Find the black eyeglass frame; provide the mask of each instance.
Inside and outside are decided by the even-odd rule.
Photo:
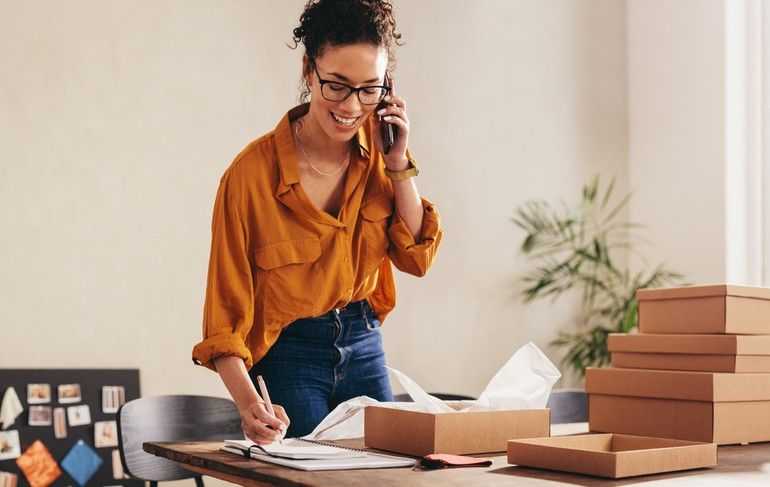
[[[316,65],[313,64],[314,71],[319,81],[322,96],[328,101],[337,102],[343,102],[346,100],[355,92],[361,105],[378,105],[391,91],[391,87],[384,85],[367,85],[356,88],[344,83],[338,81],[326,80],[321,77]],[[325,96],[323,90],[323,86],[329,83],[345,87],[348,91],[347,95],[340,100],[330,99]],[[379,88],[383,90],[382,94],[376,102],[370,103],[366,103],[361,100],[360,92],[366,89],[371,89],[374,88]]]

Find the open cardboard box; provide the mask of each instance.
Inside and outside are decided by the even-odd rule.
[[[613,478],[619,478],[715,466],[717,462],[717,450],[715,444],[617,434],[590,434],[584,435],[514,440],[508,441],[508,463],[524,466]]]
[[[586,389],[589,395],[589,429],[593,431],[631,434],[726,444],[770,441],[770,374],[740,374],[622,369],[589,369],[586,374]]]
[[[732,335],[638,334],[610,334],[608,340],[608,349],[611,353],[613,367],[628,368],[741,373],[770,372],[770,336]]]
[[[366,406],[364,421],[364,440],[367,447],[411,455],[422,456],[432,453],[473,454],[504,452],[508,440],[515,438],[545,437],[550,435],[550,409],[509,410],[481,410],[461,412],[432,413],[397,409],[385,406]],[[456,410],[462,406],[458,403],[446,402]]]
[[[724,284],[671,288],[641,289],[636,292],[639,309],[639,328],[642,333],[697,334],[770,334],[770,288],[742,286]]]

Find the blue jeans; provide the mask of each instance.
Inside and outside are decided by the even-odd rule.
[[[286,327],[265,357],[252,367],[249,373],[256,385],[256,375],[262,375],[267,385],[272,402],[285,408],[291,422],[286,437],[303,436],[310,433],[330,411],[339,404],[356,396],[365,395],[381,401],[392,401],[392,393],[386,368],[379,321],[367,301],[351,302],[347,307],[333,310],[319,317],[299,319]]]

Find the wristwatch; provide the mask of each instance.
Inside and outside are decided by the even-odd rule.
[[[386,166],[385,170],[385,174],[394,181],[401,181],[418,175],[419,171],[413,160],[410,157],[408,160],[408,165],[406,169],[398,171],[389,170]]]

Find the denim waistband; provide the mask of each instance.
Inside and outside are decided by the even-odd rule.
[[[364,318],[368,316],[374,316],[374,313],[367,300],[354,301],[344,307],[340,308],[335,308],[320,316],[311,318],[317,320],[335,320],[335,314],[338,314],[340,317],[351,318],[359,317]]]
[[[360,329],[373,329],[380,324],[367,300],[361,300],[350,303],[342,308],[336,308],[319,316],[299,319],[291,323],[283,330],[282,335],[309,338],[333,339],[341,333],[341,328]]]

